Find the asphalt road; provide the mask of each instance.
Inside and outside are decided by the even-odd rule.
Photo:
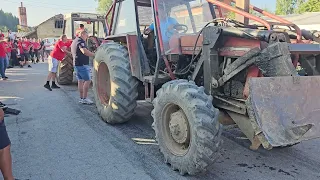
[[[276,180],[290,180],[294,179],[313,180],[320,179],[320,140],[310,140],[289,148],[275,149],[268,151],[261,148],[257,151],[248,150],[249,142],[243,138],[237,129],[227,130],[223,133],[223,142],[221,155],[218,161],[210,167],[206,173],[195,176],[181,176],[164,163],[162,155],[159,151],[156,143],[152,143],[154,133],[151,127],[152,121],[150,114],[152,108],[149,104],[140,102],[135,115],[127,124],[111,126],[105,123],[99,117],[95,106],[82,105],[78,104],[78,94],[75,86],[65,86],[61,89],[50,92],[43,88],[47,72],[47,64],[43,63],[34,65],[32,69],[24,68],[10,69],[7,73],[10,79],[6,81],[0,81],[0,99],[12,107],[22,110],[21,115],[5,117],[5,121],[12,144],[13,164],[15,177],[19,179],[42,180],[61,180],[68,179],[72,180],[135,179],[139,180],[152,179],[210,179],[257,180],[261,179]],[[151,141],[146,143],[140,139]]]

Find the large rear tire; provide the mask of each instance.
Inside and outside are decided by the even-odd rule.
[[[117,43],[111,42],[101,45],[98,49],[94,60],[93,79],[93,89],[96,105],[99,113],[103,120],[110,124],[123,123],[129,120],[134,113],[134,110],[137,105],[136,100],[138,96],[137,85],[138,87],[138,80],[132,76],[131,71],[129,57],[127,49],[123,46]]]
[[[219,149],[221,142],[220,138],[222,130],[221,125],[218,120],[219,110],[213,107],[212,102],[212,97],[205,94],[203,87],[199,87],[193,82],[189,82],[186,80],[174,80],[163,85],[162,88],[157,91],[157,96],[153,102],[154,108],[152,112],[152,116],[154,119],[153,127],[156,134],[156,139],[159,144],[160,150],[163,154],[166,163],[170,164],[173,169],[179,171],[182,175],[187,174],[194,175],[202,171],[205,171],[207,166],[211,164],[217,159]]]
[[[59,64],[57,75],[57,80],[60,85],[67,85],[72,84],[73,80],[73,60],[71,56],[70,55],[66,55],[65,57]]]

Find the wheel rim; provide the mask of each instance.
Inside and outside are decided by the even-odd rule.
[[[97,89],[99,98],[101,103],[107,106],[109,103],[111,87],[110,75],[108,67],[105,63],[101,62],[98,67],[97,76]]]
[[[186,154],[188,152],[191,139],[190,136],[190,132],[189,123],[187,117],[184,112],[178,105],[173,104],[169,104],[167,105],[166,105],[162,113],[162,131],[166,147],[171,151],[171,153],[177,156],[182,156]]]

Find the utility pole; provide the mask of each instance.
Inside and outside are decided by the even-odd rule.
[[[236,7],[245,11],[249,13],[250,1],[251,0],[235,0],[236,4]],[[237,14],[236,15],[236,20],[245,24],[249,24],[249,19],[244,17],[244,16]]]

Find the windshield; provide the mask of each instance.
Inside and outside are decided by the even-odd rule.
[[[85,29],[87,30],[89,36],[95,36],[99,38],[105,38],[105,28],[106,26],[104,21],[74,21],[74,26],[75,32],[80,26],[80,24],[83,24]]]
[[[179,24],[184,25],[184,27],[182,27],[183,31],[182,32],[187,34],[199,32],[207,23],[208,22],[212,20],[212,15],[209,6],[208,2],[204,0],[170,0],[169,2],[164,0],[159,0],[158,3],[159,14],[160,24],[162,24],[161,20],[162,21],[166,21],[172,24],[178,23]]]

